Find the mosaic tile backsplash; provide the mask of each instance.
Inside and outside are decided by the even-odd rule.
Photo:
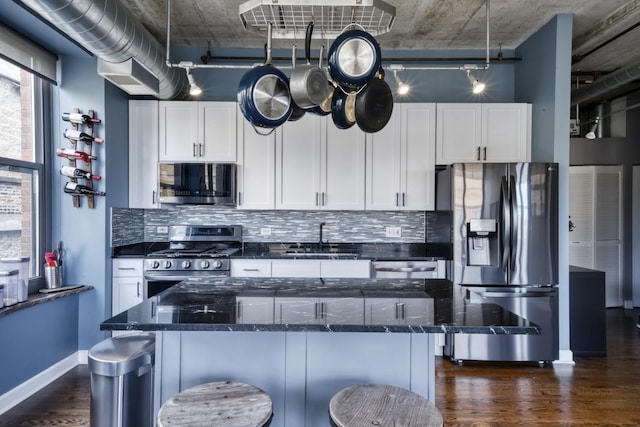
[[[319,238],[319,226],[321,222],[325,223],[323,235],[326,241],[337,243],[362,243],[366,242],[387,243],[425,243],[425,212],[417,211],[286,211],[277,210],[269,211],[250,211],[204,205],[177,205],[156,209],[143,210],[139,209],[112,208],[112,246],[118,246],[146,241],[151,242],[168,240],[166,233],[158,233],[158,226],[179,225],[243,225],[243,241],[248,242],[317,242]],[[401,237],[385,238],[386,227],[401,227]],[[269,228],[272,235],[261,235],[261,229]],[[143,222],[139,221],[142,214]]]

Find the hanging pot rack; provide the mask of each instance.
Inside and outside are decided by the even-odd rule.
[[[351,24],[356,23],[369,33],[375,36],[389,32],[393,25],[396,14],[396,8],[381,0],[320,0],[316,2],[303,0],[249,0],[239,6],[240,19],[245,29],[256,34],[266,35],[269,21],[274,23],[271,36],[275,39],[294,39],[305,33],[308,22],[313,21],[315,30],[313,35],[313,39],[335,39],[347,27]]]

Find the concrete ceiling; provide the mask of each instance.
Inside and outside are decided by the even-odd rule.
[[[621,68],[640,63],[640,5],[640,1],[624,0],[490,0],[491,31],[490,46],[493,57],[501,46],[508,51],[516,48],[557,14],[568,13],[574,16],[573,34],[574,76],[579,75],[582,84]],[[396,16],[391,31],[376,37],[383,49],[414,50],[483,50],[486,44],[486,9],[484,0],[385,0],[396,9]],[[202,47],[204,52],[209,45],[215,53],[215,48],[262,48],[266,38],[245,29],[239,17],[239,8],[247,0],[172,0],[171,27],[171,46]],[[156,38],[164,44],[166,40],[166,0],[121,0]],[[637,89],[638,85],[632,81],[602,94],[599,99],[609,98]],[[274,40],[274,48],[291,46],[292,40]],[[300,3],[323,5],[322,0]],[[265,3],[279,3],[274,0]],[[317,23],[315,33],[319,31]]]

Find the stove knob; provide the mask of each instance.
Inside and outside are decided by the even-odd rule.
[[[187,260],[181,262],[183,263],[181,264],[183,269],[189,269],[191,265],[191,262]]]
[[[216,260],[214,261],[213,262],[213,268],[218,269],[222,266],[222,262],[220,260]]]
[[[164,268],[166,269],[170,269],[172,266],[172,262],[170,261],[165,261],[164,264]]]
[[[209,268],[210,264],[208,260],[205,260],[201,261],[201,267],[202,269],[206,269]]]
[[[155,260],[151,262],[151,267],[152,269],[156,269],[159,268],[160,264],[159,261]]]

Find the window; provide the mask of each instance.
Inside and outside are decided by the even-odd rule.
[[[49,84],[32,74],[0,58],[0,146],[0,258],[29,257],[29,278],[40,276],[39,267],[43,258],[44,202],[43,182],[44,167],[43,132],[44,116],[43,112],[44,90]]]

